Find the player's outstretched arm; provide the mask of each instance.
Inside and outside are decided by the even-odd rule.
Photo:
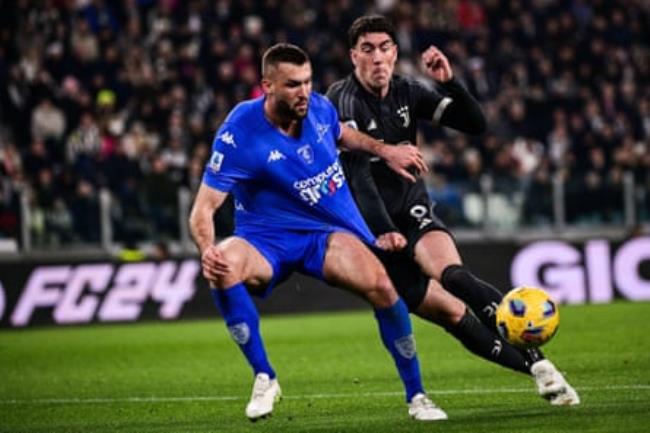
[[[449,60],[437,47],[432,45],[424,51],[421,57],[427,75],[438,83],[451,100],[443,106],[443,111],[434,115],[434,121],[444,126],[469,134],[480,134],[485,132],[487,122],[479,104],[469,92],[455,78]]]
[[[228,265],[221,260],[221,256],[215,246],[215,235],[213,219],[214,214],[223,204],[228,194],[224,192],[219,191],[202,183],[198,191],[190,214],[189,223],[190,231],[195,243],[200,251],[204,278],[211,281],[228,271]]]
[[[427,172],[428,168],[419,149],[412,145],[388,145],[341,123],[341,135],[338,143],[349,150],[358,150],[368,152],[385,160],[388,166],[403,177],[412,182],[416,181],[416,177],[407,170],[412,167],[418,172]]]

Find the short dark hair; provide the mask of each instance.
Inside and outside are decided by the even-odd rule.
[[[386,17],[379,15],[366,15],[358,18],[353,22],[348,31],[348,41],[351,49],[357,44],[360,37],[368,33],[385,33],[389,35],[395,44],[397,41],[395,28],[391,22]]]
[[[299,66],[309,62],[309,58],[305,51],[295,45],[286,43],[278,43],[267,49],[263,55],[262,62],[262,75],[265,77],[270,67],[275,66],[279,63],[290,63]]]

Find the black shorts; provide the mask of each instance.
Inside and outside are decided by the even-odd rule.
[[[406,238],[408,242],[407,253],[412,257],[414,253],[414,249],[415,245],[423,235],[431,231],[443,231],[450,235],[453,239],[451,232],[438,216],[434,212],[434,206],[429,197],[423,182],[421,180],[416,183],[411,185],[402,192],[403,196],[389,201],[385,198],[385,203],[390,203],[388,210],[391,217],[399,230]]]
[[[403,252],[395,253],[390,253],[375,249],[375,253],[386,269],[389,276],[395,287],[397,292],[407,305],[410,311],[413,313],[422,302],[425,296],[429,282],[429,278],[422,273],[418,265],[408,254]]]

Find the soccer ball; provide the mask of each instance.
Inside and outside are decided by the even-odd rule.
[[[496,314],[497,329],[503,338],[513,345],[522,348],[528,348],[537,347],[549,341],[557,331],[559,323],[559,312],[556,304],[544,290],[532,287],[519,287],[512,290],[505,295],[497,309]]]

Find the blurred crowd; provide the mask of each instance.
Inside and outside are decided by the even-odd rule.
[[[489,173],[497,217],[515,224],[552,224],[552,179],[558,176],[563,180],[569,223],[621,223],[623,216],[622,184],[627,172],[634,178],[639,215],[650,219],[650,48],[650,6],[644,0],[448,0],[444,1],[260,0],[20,0],[0,2],[0,237],[19,237],[21,196],[30,210],[29,229],[37,246],[99,241],[100,190],[108,191],[115,239],[126,243],[179,237],[178,201],[180,188],[197,189],[214,132],[236,102],[260,95],[259,66],[261,52],[276,42],[289,41],[306,49],[314,66],[314,90],[324,92],[330,84],[351,72],[345,31],[356,17],[371,12],[387,14],[397,25],[400,54],[398,71],[419,76],[419,53],[430,44],[438,45],[449,57],[457,75],[481,102],[488,118],[489,132],[474,139],[424,125],[420,137],[433,171],[426,180],[441,216],[452,226],[480,224],[479,194]]]

